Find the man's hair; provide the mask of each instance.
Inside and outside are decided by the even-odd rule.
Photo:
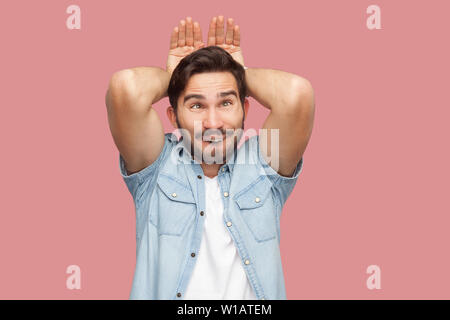
[[[247,88],[245,80],[245,71],[242,65],[236,61],[234,59],[227,51],[217,46],[209,46],[197,50],[182,59],[174,70],[171,77],[168,88],[168,95],[171,106],[175,109],[175,113],[177,113],[177,104],[179,97],[184,90],[191,76],[201,73],[210,72],[230,72],[234,77],[236,81],[240,100],[243,108],[245,98],[247,95]]]

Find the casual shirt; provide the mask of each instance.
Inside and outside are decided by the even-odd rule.
[[[166,133],[162,152],[153,163],[138,172],[128,175],[125,166],[124,158],[119,154],[120,172],[133,198],[136,214],[136,265],[129,299],[168,299],[183,300],[200,251],[205,220],[207,215],[211,214],[206,207],[205,177],[201,166],[184,147],[184,142],[172,133]],[[217,177],[223,204],[223,222],[236,247],[242,266],[257,299],[286,299],[285,286],[279,246],[280,240],[280,219],[283,206],[291,193],[302,170],[303,157],[298,163],[292,176],[288,177],[282,176],[267,164],[259,148],[259,136],[255,135],[247,139],[228,161],[221,165]]]

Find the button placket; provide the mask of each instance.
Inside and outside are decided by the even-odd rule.
[[[199,197],[197,205],[198,205],[198,210],[203,207],[204,209],[199,211],[200,216],[204,216],[206,214],[204,206],[205,204],[203,200],[204,199],[205,191],[204,183],[203,174],[199,174],[203,171],[201,170],[200,166],[195,166],[194,169],[197,174],[197,183]],[[202,238],[197,236],[200,234],[201,236],[202,227],[204,220],[201,220],[201,222],[196,224],[194,232],[194,239],[197,239],[193,244],[191,249],[190,256],[193,258],[197,257],[196,253],[199,249],[201,243],[197,240]],[[192,259],[187,265],[187,267],[191,268],[190,272],[192,277],[193,266],[196,260]],[[178,288],[181,291],[185,290],[185,286],[187,285],[187,282],[182,280]],[[181,299],[182,293],[177,291],[176,297]],[[181,198],[182,196],[180,193],[179,195]],[[203,179],[203,181],[198,181]]]

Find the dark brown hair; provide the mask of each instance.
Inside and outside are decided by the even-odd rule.
[[[168,88],[168,95],[170,103],[177,113],[177,104],[179,97],[184,90],[191,76],[195,74],[209,72],[230,72],[235,78],[237,85],[240,100],[243,108],[245,98],[247,95],[247,89],[245,79],[245,71],[242,65],[236,61],[234,59],[227,51],[217,46],[208,46],[195,51],[182,59],[174,70],[171,77]]]

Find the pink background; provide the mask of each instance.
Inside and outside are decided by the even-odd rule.
[[[189,15],[200,22],[205,40],[210,17],[218,14],[234,18],[242,31],[242,45],[246,66],[279,69],[298,74],[310,80],[316,93],[316,119],[312,137],[305,154],[303,171],[284,209],[281,224],[281,247],[288,299],[413,299],[450,298],[449,217],[449,95],[449,1],[363,0],[319,1],[157,1],[48,1],[2,0],[0,6],[0,28],[2,42],[0,132],[1,146],[0,299],[128,299],[135,264],[135,215],[132,199],[119,173],[118,154],[109,130],[104,99],[108,81],[113,72],[133,66],[165,66],[170,32],[179,20]],[[252,99],[246,128],[260,128],[268,112]],[[365,9],[372,4],[380,5],[382,30],[367,30]],[[65,9],[73,3],[81,7],[81,30],[67,30]],[[67,290],[66,285],[66,267],[73,264],[81,267],[81,290]],[[381,290],[368,290],[366,268],[373,264],[381,267]],[[167,98],[155,105],[168,132],[173,131],[164,112],[169,103]]]

